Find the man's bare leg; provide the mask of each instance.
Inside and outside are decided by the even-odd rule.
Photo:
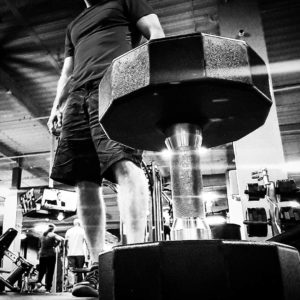
[[[118,193],[118,202],[121,219],[125,226],[127,241],[128,244],[144,242],[147,218],[149,194],[148,184],[144,172],[131,161],[122,160],[113,165],[113,170],[116,176],[117,182],[119,184]]]
[[[128,243],[136,243],[144,241],[147,217],[149,196],[148,184],[143,171],[130,161],[123,160],[112,166],[119,186],[118,193],[118,201],[121,218],[125,225]],[[78,215],[85,231],[92,262],[97,262],[99,253],[103,250],[105,242],[105,226],[106,222],[105,207],[103,197],[97,184],[89,182],[80,182],[77,187],[78,197]]]
[[[98,262],[98,257],[99,253],[103,251],[104,246],[105,242],[105,231],[106,219],[105,206],[101,190],[97,184],[90,182],[80,182],[77,187],[78,197],[78,206],[77,210],[78,216],[81,221],[86,235],[86,239],[91,257],[92,263]]]

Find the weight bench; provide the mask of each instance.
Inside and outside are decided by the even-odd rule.
[[[8,287],[11,291],[18,292],[23,291],[19,287],[15,286],[15,283],[22,279],[23,275],[28,277],[31,272],[34,272],[33,265],[26,260],[22,257],[13,253],[8,249],[13,241],[17,235],[18,231],[12,228],[9,228],[0,238],[0,260],[5,256],[11,260],[17,267],[11,271],[4,270],[0,273],[5,273],[10,274],[5,278],[0,275],[0,292],[2,287],[3,290],[5,289],[3,287]]]

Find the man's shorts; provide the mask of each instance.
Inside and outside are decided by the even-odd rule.
[[[79,182],[84,181],[94,182],[100,185],[103,177],[110,181],[117,182],[110,167],[115,163],[121,160],[129,160],[139,166],[141,165],[142,157],[142,151],[133,149],[111,140],[107,137],[100,124],[98,118],[98,89],[91,89],[93,90],[83,89],[72,92],[69,97],[63,115],[63,121],[62,128],[51,174],[51,178],[56,181],[70,185],[75,185]]]

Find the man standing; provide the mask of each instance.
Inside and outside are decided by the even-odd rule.
[[[55,229],[55,224],[49,224],[47,230],[45,231],[40,239],[39,262],[39,270],[38,279],[36,285],[36,290],[42,287],[42,283],[44,275],[46,275],[45,284],[46,289],[46,293],[50,293],[52,285],[53,278],[56,262],[56,249],[64,239],[58,235],[54,233]]]
[[[74,286],[72,295],[79,296],[97,296],[98,274],[97,262],[99,253],[103,251],[105,234],[105,205],[99,189],[103,177],[118,184],[118,201],[121,218],[126,228],[127,238],[128,243],[144,242],[146,223],[148,196],[148,188],[145,176],[140,167],[143,152],[125,146],[107,138],[98,121],[98,85],[106,70],[114,58],[123,54],[137,45],[140,41],[142,35],[149,39],[165,37],[160,22],[149,5],[143,0],[84,0],[86,8],[67,28],[65,47],[65,58],[61,76],[58,82],[57,93],[48,123],[49,131],[55,134],[55,126],[61,127],[60,139],[53,166],[51,178],[57,181],[76,186],[78,194],[78,214],[84,229],[93,264],[91,271],[86,277],[85,281]],[[68,93],[67,102],[65,98]]]
[[[74,226],[66,231],[65,240],[65,247],[67,255],[68,261],[68,267],[71,268],[83,268],[85,261],[85,247],[87,246],[85,238],[85,234],[83,229],[80,224],[80,220],[75,218],[73,222]],[[83,279],[81,274],[79,273],[77,277],[77,281],[79,282]]]

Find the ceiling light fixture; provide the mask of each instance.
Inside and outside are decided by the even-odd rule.
[[[61,212],[59,212],[57,216],[57,220],[60,221],[62,221],[64,218],[65,217],[63,213]]]

